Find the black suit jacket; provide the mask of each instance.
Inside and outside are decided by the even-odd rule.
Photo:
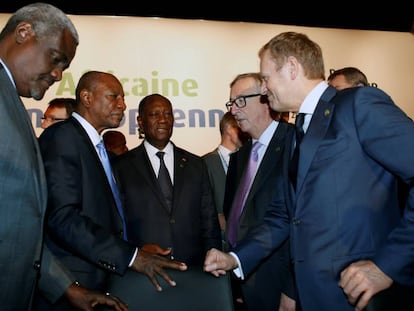
[[[211,248],[221,248],[221,237],[217,214],[205,164],[201,157],[174,146],[174,182],[173,205],[170,213],[167,207],[150,161],[143,143],[141,145],[116,158],[113,164],[114,173],[123,198],[127,224],[128,237],[131,242],[138,246],[148,243],[156,243],[165,248],[172,247],[172,254],[175,259],[191,264],[202,264],[207,250]]]
[[[124,274],[132,258],[135,247],[122,239],[122,222],[117,210],[110,186],[106,177],[105,172],[95,149],[85,130],[75,118],[71,117],[68,121],[62,122],[46,129],[39,138],[40,145],[46,171],[48,189],[47,232],[46,241],[53,252],[76,276],[83,285],[92,289],[106,290],[108,273]]]
[[[277,196],[283,200],[284,195],[283,188],[276,185],[282,184],[275,181],[280,178],[280,174],[282,167],[282,158],[285,142],[288,132],[293,130],[293,126],[285,122],[280,122],[277,127],[263,157],[245,203],[238,225],[238,241],[242,240],[250,229],[262,223],[267,207],[273,196]],[[289,275],[289,246],[287,240],[283,245],[264,260],[248,277],[242,284],[242,288],[249,310],[277,310],[279,303],[279,298],[286,281]],[[232,204],[249,159],[250,151],[252,147],[252,142],[250,141],[245,144],[236,152],[231,155],[226,181],[226,191],[223,209],[227,215],[229,215]]]

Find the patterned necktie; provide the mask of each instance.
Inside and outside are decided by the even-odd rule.
[[[123,229],[124,239],[127,240],[127,235],[125,218],[123,209],[118,188],[113,177],[110,163],[107,152],[104,145],[103,141],[101,140],[97,145],[98,152],[107,177],[109,183],[112,190],[113,196],[115,200],[118,212],[121,218],[123,225]]]
[[[237,230],[239,219],[252,184],[257,171],[258,159],[258,151],[262,145],[258,140],[253,145],[250,155],[249,161],[245,172],[241,181],[233,202],[228,222],[227,231],[227,239],[231,246],[235,247],[237,240]]]
[[[289,177],[292,184],[296,191],[297,175],[298,167],[300,144],[304,136],[304,128],[303,130],[304,119],[306,114],[304,113],[300,113],[296,115],[295,124],[295,135],[296,139],[294,152],[289,164]]]
[[[158,176],[158,181],[161,189],[166,201],[166,202],[170,212],[171,211],[173,195],[173,187],[169,173],[164,161],[164,158],[165,152],[159,151],[155,154],[159,157],[160,161],[160,166]]]

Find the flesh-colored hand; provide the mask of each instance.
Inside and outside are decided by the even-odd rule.
[[[173,269],[183,271],[187,270],[187,266],[185,263],[173,260],[166,257],[164,257],[172,251],[169,249],[166,250],[157,245],[153,244],[147,244],[147,245],[139,249],[136,257],[132,265],[132,269],[138,272],[145,274],[149,278],[151,282],[158,291],[161,291],[162,289],[157,279],[157,275],[161,276],[164,280],[168,282],[171,286],[175,286],[176,282],[173,280],[171,278],[164,269]]]
[[[359,311],[364,309],[372,297],[377,293],[391,286],[394,281],[384,273],[370,260],[362,260],[351,264],[341,272],[341,276],[339,285],[343,290],[348,298],[348,301],[355,306],[355,310]]]
[[[65,296],[68,300],[74,310],[87,311],[94,311],[96,306],[106,306],[116,311],[129,311],[127,304],[122,301],[117,297],[112,295],[109,293],[103,293],[87,289],[87,288],[78,285],[74,284],[70,285],[66,291]]]
[[[212,273],[213,275],[217,277],[221,275],[225,275],[227,271],[237,268],[238,265],[236,260],[233,256],[228,253],[223,252],[214,248],[212,248],[207,252],[204,263],[204,271]]]

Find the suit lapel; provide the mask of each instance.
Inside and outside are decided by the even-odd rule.
[[[312,116],[312,118],[305,136],[304,137],[300,146],[300,157],[298,167],[297,186],[296,195],[299,195],[306,175],[316,152],[327,131],[333,115],[334,109],[334,104],[330,101],[336,93],[335,89],[329,87],[322,95]]]
[[[149,184],[155,198],[157,198],[162,205],[164,209],[168,212],[168,208],[165,201],[160,193],[161,193],[161,189],[158,182],[157,177],[154,171],[150,160],[146,151],[143,143],[136,148],[132,157],[130,158],[132,167],[137,170],[139,176],[148,184]]]
[[[281,159],[282,155],[283,147],[285,143],[285,139],[287,127],[280,123],[277,127],[267,148],[261,163],[260,164],[255,177],[251,188],[247,197],[245,205],[249,204],[248,203],[255,194],[257,190],[261,188],[264,181],[267,180],[267,176],[272,173],[273,170],[277,164]]]
[[[10,100],[5,101],[6,107],[3,107],[10,118],[9,122],[14,122],[19,130],[20,134],[18,134],[27,153],[33,158],[30,160],[33,164],[33,175],[36,180],[36,188],[37,196],[39,199],[39,206],[42,213],[46,207],[47,193],[46,189],[47,189],[46,179],[40,149],[34,129],[25,107],[15,88],[12,84],[6,72],[1,63],[0,64],[0,76],[2,92],[9,94]],[[4,135],[8,135],[7,133],[3,133]]]
[[[189,160],[181,150],[174,145],[174,178],[173,197],[173,201],[172,210],[173,212],[176,207],[178,200],[179,202],[180,194],[182,193],[182,189],[185,182],[185,172],[188,165]]]
[[[252,148],[252,141],[250,140],[244,144],[237,152],[238,161],[237,162],[237,182],[236,189],[238,189],[240,185],[240,183],[247,167],[251,150]]]

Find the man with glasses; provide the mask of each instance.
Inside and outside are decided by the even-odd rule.
[[[40,119],[42,119],[41,128],[44,129],[53,124],[68,119],[72,113],[76,102],[74,98],[55,98],[50,101],[46,110],[45,109],[44,116]]]
[[[223,209],[227,222],[226,229],[229,251],[244,237],[251,228],[262,222],[268,204],[275,193],[283,200],[283,188],[276,183],[278,172],[281,168],[281,158],[286,135],[292,128],[291,124],[284,122],[279,122],[273,118],[273,113],[268,104],[267,97],[261,94],[262,80],[259,73],[245,73],[237,76],[230,84],[230,101],[226,103],[226,107],[234,116],[241,130],[249,134],[252,139],[247,142],[236,152],[231,154],[226,182],[226,190]],[[261,311],[278,310],[279,300],[289,274],[288,242],[281,247],[259,265],[255,272],[242,280],[233,278],[233,290],[237,299],[237,286],[241,285],[244,301],[249,311],[259,310]],[[258,141],[261,145],[258,150],[257,169],[248,189],[243,188],[243,182],[247,169],[250,154],[253,146]],[[294,305],[294,301],[288,298],[283,300]],[[244,197],[244,203],[239,203],[239,196]],[[233,231],[237,232],[234,239],[230,236]],[[234,216],[236,210],[240,210],[238,216]],[[237,302],[235,308],[240,307]],[[232,227],[234,222],[236,224],[235,228]]]

